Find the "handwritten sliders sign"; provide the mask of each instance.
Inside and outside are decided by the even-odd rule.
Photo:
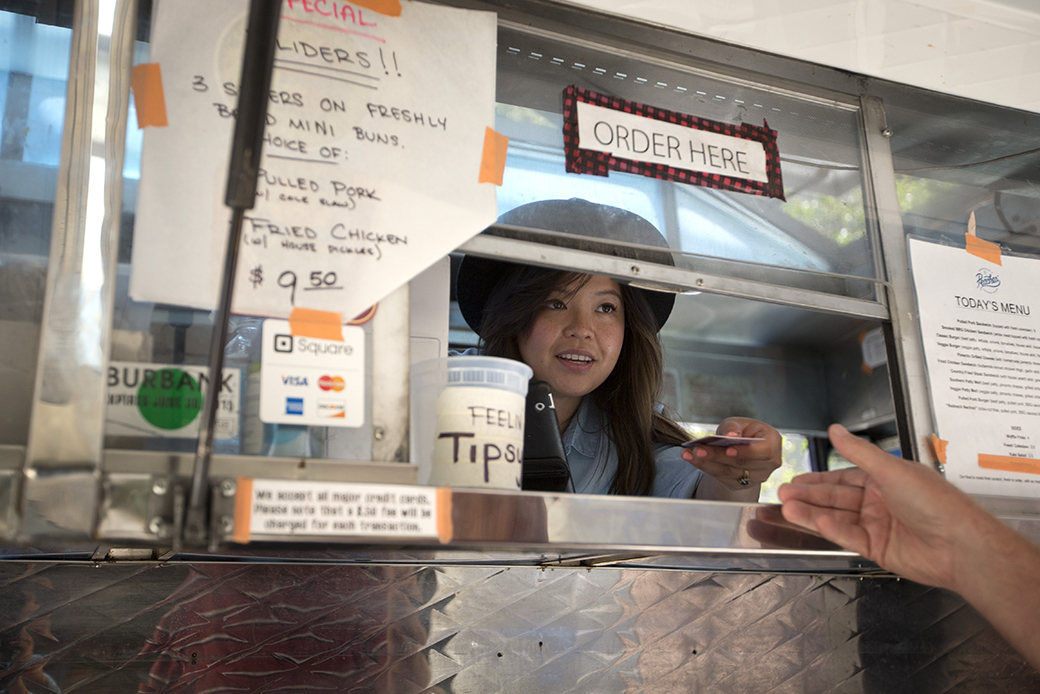
[[[775,130],[746,124],[734,125],[710,120],[621,99],[569,85],[564,91],[564,137],[568,172],[606,176],[611,171],[634,173],[660,179],[785,199]]]
[[[284,0],[279,28],[256,204],[245,216],[233,305],[236,313],[286,318],[298,308],[340,313],[348,318],[360,313],[496,219],[495,183],[481,182],[486,135],[494,120],[496,18],[493,13],[458,10],[402,0],[400,15],[390,16],[344,2]],[[216,303],[230,214],[223,202],[236,105],[248,1],[179,0],[159,3],[150,56],[158,66],[168,125],[145,130],[130,293],[135,299],[213,309]],[[157,92],[135,89],[138,110],[148,110],[140,95]]]

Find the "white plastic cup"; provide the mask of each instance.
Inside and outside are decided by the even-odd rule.
[[[503,358],[480,356],[459,356],[421,362],[413,365],[411,372],[411,433],[412,459],[418,466],[418,483],[439,486],[520,490],[526,394],[533,371],[524,363]]]

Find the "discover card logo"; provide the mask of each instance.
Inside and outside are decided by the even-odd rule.
[[[346,414],[346,404],[344,400],[321,399],[317,399],[317,416],[324,418],[345,418]]]
[[[976,278],[977,286],[984,291],[991,294],[995,293],[1001,284],[999,277],[993,273],[989,268],[980,268],[976,274]]]

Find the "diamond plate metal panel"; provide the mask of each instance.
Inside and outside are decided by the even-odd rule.
[[[123,692],[284,691],[389,692],[654,692],[857,693],[1036,692],[1040,677],[957,595],[888,577],[868,578],[616,568],[601,569],[471,566],[332,565],[279,562],[120,564],[2,561],[0,575],[0,692]]]

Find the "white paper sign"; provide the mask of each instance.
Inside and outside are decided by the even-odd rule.
[[[765,147],[760,142],[690,128],[578,101],[577,105],[579,145],[581,149],[605,153],[621,158],[705,173],[716,174],[768,183]]]
[[[946,442],[946,470],[949,479],[970,493],[1019,496],[1040,496],[1040,292],[1036,277],[1040,269],[1040,260],[1003,256],[999,266],[958,249],[909,238],[908,245],[919,309],[922,337],[938,437]]]
[[[861,348],[863,363],[872,369],[878,367],[887,363],[887,354],[884,341],[883,332],[881,328],[877,328],[867,332],[862,337]]]
[[[281,18],[256,207],[246,213],[232,310],[239,313],[287,318],[294,306],[341,313],[349,320],[495,220],[495,185],[478,182],[486,128],[494,125],[496,19],[493,13],[459,10],[403,0],[401,16],[390,17],[342,3],[320,3],[285,0]],[[134,299],[213,309],[216,304],[230,215],[223,203],[246,19],[247,0],[166,0],[158,5],[150,59],[160,64],[169,127],[145,129],[130,291]]]
[[[237,541],[248,541],[249,537],[257,535],[270,536],[312,535],[331,536],[438,538],[436,489],[401,485],[385,485],[264,479],[240,480],[240,494],[236,499],[236,520],[235,537]],[[245,534],[239,523],[249,529]],[[242,487],[246,487],[248,494],[242,494]]]
[[[209,385],[208,368],[200,366],[125,362],[110,362],[106,382],[107,401],[105,431],[107,436],[133,436],[175,438],[198,438],[200,414]],[[241,407],[242,383],[241,370],[236,368],[224,368],[214,430],[216,438],[225,439],[238,437]]]
[[[358,427],[364,425],[365,387],[365,335],[363,327],[342,326],[343,341],[293,336],[288,321],[269,319],[264,321],[262,329],[262,361],[260,395],[260,418],[262,422],[322,426]]]

